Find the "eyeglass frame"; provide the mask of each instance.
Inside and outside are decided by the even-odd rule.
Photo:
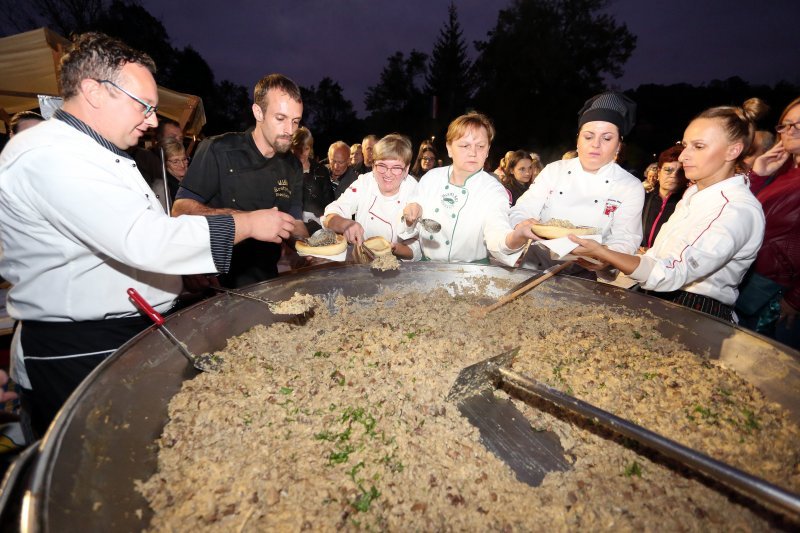
[[[795,122],[793,123],[786,123],[775,125],[775,129],[777,133],[790,133],[792,128],[800,132],[800,122]]]
[[[390,167],[382,162],[380,163],[375,163],[373,167],[374,170],[378,170],[381,174],[385,174],[388,170],[394,177],[399,177],[403,175],[407,168],[407,166],[399,167]],[[387,170],[380,170],[381,167],[385,168]]]
[[[158,111],[158,105],[153,106],[147,103],[140,98],[134,95],[114,82],[110,80],[106,79],[95,79],[99,83],[107,83],[111,85],[122,92],[126,95],[140,104],[144,106],[144,118],[147,119],[148,118]]]

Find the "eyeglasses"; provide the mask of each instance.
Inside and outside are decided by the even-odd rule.
[[[185,158],[175,158],[167,159],[167,163],[173,164],[175,165],[184,164],[188,164],[189,162],[189,158],[187,157],[183,157]]]
[[[779,124],[775,126],[775,130],[779,133],[785,133],[783,132],[789,133],[793,127],[796,131],[800,131],[800,122],[795,122],[793,123],[787,123]]]
[[[405,172],[405,167],[396,166],[394,167],[389,167],[382,163],[376,163],[373,168],[381,174],[385,174],[388,170],[393,175],[397,177],[401,176]]]
[[[435,157],[432,157],[424,156],[420,159],[425,162],[431,162],[435,161]]]
[[[107,83],[111,85],[125,94],[129,97],[134,100],[140,104],[144,107],[144,118],[148,118],[154,113],[158,112],[158,105],[154,106],[147,103],[140,98],[135,96],[112,81],[110,80],[104,79],[102,80],[95,80],[99,83]]]

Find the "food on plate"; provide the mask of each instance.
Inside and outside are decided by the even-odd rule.
[[[689,531],[798,529],[796,520],[776,524],[763,509],[723,492],[588,422],[511,399],[536,431],[551,431],[558,435],[572,469],[548,474],[539,488],[518,482],[510,468],[484,447],[477,429],[445,398],[462,368],[520,345],[514,369],[793,491],[800,491],[800,432],[787,412],[734,372],[660,334],[658,319],[602,305],[557,300],[538,290],[497,310],[494,321],[473,319],[469,312],[484,296],[468,290],[439,288],[427,291],[387,291],[370,297],[337,297],[330,305],[320,306],[302,327],[285,322],[259,326],[230,340],[222,352],[225,365],[221,373],[204,373],[186,382],[169,403],[169,420],[158,442],[158,471],[136,485],[154,512],[146,530],[237,531],[287,530],[500,531],[684,530]]]
[[[317,232],[305,241],[297,241],[295,247],[296,251],[302,255],[315,255],[334,256],[344,252],[347,248],[347,242],[344,236],[326,229]]]
[[[388,240],[381,236],[377,236],[369,238],[364,241],[364,245],[368,247],[372,251],[376,257],[380,256],[389,255],[392,253],[392,249],[391,244]]]
[[[566,237],[568,235],[573,234],[577,236],[597,234],[601,232],[598,228],[585,226],[577,226],[567,220],[559,219],[551,219],[545,223],[531,224],[531,231],[542,238],[551,239]]]

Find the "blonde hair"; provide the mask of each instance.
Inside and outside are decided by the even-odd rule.
[[[750,150],[756,130],[755,121],[762,117],[770,109],[760,98],[751,98],[744,102],[742,107],[728,106],[719,106],[708,109],[699,114],[695,119],[715,119],[721,121],[728,139],[731,143],[742,142],[743,148],[735,163],[741,162]]]
[[[451,122],[448,128],[445,141],[449,144],[464,136],[468,130],[477,130],[481,128],[485,129],[487,133],[489,144],[493,141],[495,134],[495,129],[491,121],[486,115],[476,112],[471,112],[460,116]]]
[[[407,168],[410,165],[413,154],[413,150],[411,142],[409,138],[396,132],[385,136],[376,143],[373,150],[373,160],[375,161],[396,159],[402,161]]]

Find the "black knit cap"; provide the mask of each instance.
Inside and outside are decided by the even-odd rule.
[[[618,126],[620,136],[626,136],[635,125],[636,105],[633,101],[622,93],[612,92],[606,92],[594,96],[586,101],[579,113],[579,120],[578,124],[579,130],[586,122],[599,121],[609,122]]]

